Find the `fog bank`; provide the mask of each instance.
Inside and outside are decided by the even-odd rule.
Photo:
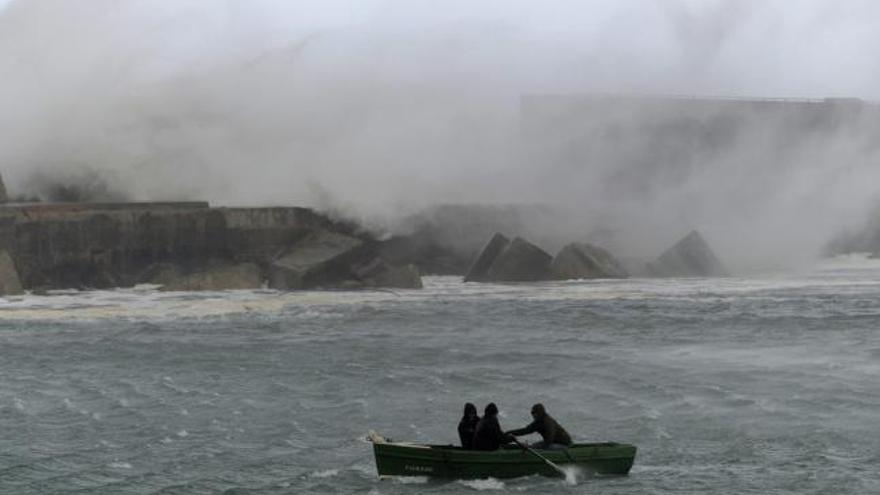
[[[562,212],[556,221],[542,221],[534,228],[578,240],[596,231],[614,231],[613,241],[624,255],[652,256],[692,228],[699,228],[731,268],[743,270],[791,265],[813,258],[836,231],[861,223],[875,200],[877,151],[872,139],[876,123],[863,115],[792,135],[790,120],[734,112],[737,128],[715,149],[694,149],[685,141],[663,156],[663,133],[643,123],[676,114],[675,108],[634,110],[619,125],[624,136],[640,136],[637,146],[604,144],[594,113],[553,134],[596,146],[566,156],[567,143],[536,136],[522,113],[522,94],[681,95],[820,98],[845,96],[880,101],[880,64],[868,47],[880,45],[879,8],[869,1],[831,2],[735,1],[450,2],[406,1],[259,1],[13,0],[0,10],[0,105],[0,168],[10,193],[46,195],[53,183],[87,182],[81,189],[115,199],[148,200],[206,199],[217,205],[310,205],[391,227],[395,219],[439,203],[546,204]]]

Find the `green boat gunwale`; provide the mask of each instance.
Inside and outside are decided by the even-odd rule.
[[[561,475],[534,455],[519,447],[510,446],[494,451],[468,450],[458,446],[390,442],[377,435],[372,437],[378,476],[421,476],[455,478],[508,478],[538,474],[557,477]],[[633,463],[637,450],[634,445],[614,442],[577,443],[563,450],[539,450],[541,455],[562,466],[573,465],[593,473],[607,475],[627,475]]]

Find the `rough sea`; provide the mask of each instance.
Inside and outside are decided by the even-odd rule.
[[[148,287],[116,291],[64,292],[0,299],[0,494],[102,493],[119,494],[466,494],[475,492],[629,494],[859,494],[880,493],[880,260],[840,258],[800,272],[741,278],[589,281],[517,285],[465,284],[455,277],[426,277],[424,291],[162,293]],[[379,480],[367,434],[371,429],[399,441],[457,443],[456,426],[464,403],[497,402],[505,430],[526,425],[531,404],[539,402],[579,440],[633,442],[640,450],[628,477],[586,477],[571,486],[558,479],[531,477],[509,480],[438,481],[421,478]]]

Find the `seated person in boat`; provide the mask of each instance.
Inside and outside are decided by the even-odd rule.
[[[567,431],[553,418],[547,413],[543,405],[539,403],[531,407],[531,414],[534,420],[529,425],[523,428],[506,432],[507,435],[518,436],[525,435],[536,432],[542,436],[543,440],[531,445],[533,448],[542,449],[561,449],[571,445],[573,443]]]
[[[477,423],[474,434],[473,443],[473,448],[476,450],[491,451],[499,449],[501,445],[505,444],[512,441],[513,437],[504,434],[497,419],[498,409],[494,403],[490,403],[485,407],[483,418]]]
[[[476,407],[471,403],[465,403],[463,415],[458,425],[458,432],[462,447],[466,449],[472,449],[475,430],[480,418],[477,413]]]

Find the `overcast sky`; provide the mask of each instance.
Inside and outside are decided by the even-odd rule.
[[[338,62],[372,64],[385,64],[416,79],[428,79],[451,69],[450,82],[464,82],[463,75],[498,79],[519,87],[573,90],[596,88],[612,91],[632,90],[785,96],[846,95],[878,99],[880,60],[873,51],[880,41],[880,6],[869,0],[818,1],[814,0],[545,0],[540,2],[516,0],[328,0],[310,1],[224,0],[151,0],[12,0],[10,9],[19,10],[2,26],[33,43],[52,44],[52,27],[107,29],[107,24],[117,22],[118,30],[96,40],[149,46],[148,65],[157,69],[164,64],[226,56],[235,51],[250,51],[282,46],[308,36],[327,64]],[[431,67],[434,58],[454,66]]]

